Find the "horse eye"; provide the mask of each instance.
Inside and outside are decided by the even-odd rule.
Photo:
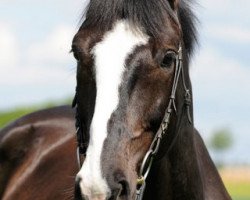
[[[165,68],[169,68],[173,65],[176,60],[176,53],[172,51],[168,51],[165,55],[161,63],[161,67]]]

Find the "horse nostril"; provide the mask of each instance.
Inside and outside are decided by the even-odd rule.
[[[121,200],[125,200],[129,198],[130,192],[129,188],[129,184],[125,175],[122,170],[116,170],[116,171],[112,173],[107,177],[109,177],[108,182],[109,186],[111,190],[111,198],[108,200],[117,200],[117,199]]]
[[[129,185],[127,181],[126,180],[123,180],[119,181],[120,186],[121,184],[121,189],[119,195],[119,197],[128,196],[129,194]]]
[[[81,179],[80,177],[77,177],[75,183],[75,195],[74,193],[75,197],[74,199],[77,200],[82,200],[83,199],[81,193],[80,185]]]
[[[125,180],[120,180],[120,181],[116,183],[116,187],[112,189],[112,194],[110,198],[108,199],[111,200],[127,200],[129,195],[128,182]]]

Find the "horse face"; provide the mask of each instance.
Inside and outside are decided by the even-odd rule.
[[[77,80],[77,86],[79,99],[78,103],[81,119],[90,133],[90,139],[86,157],[82,167],[77,176],[77,184],[82,197],[88,199],[110,199],[119,197],[121,199],[130,199],[134,198],[136,189],[136,180],[138,176],[138,170],[143,159],[162,120],[170,95],[174,70],[174,65],[173,52],[168,50],[178,51],[180,37],[180,31],[177,26],[169,26],[166,33],[162,34],[162,37],[157,39],[149,36],[143,32],[140,28],[132,25],[125,20],[117,20],[109,31],[103,33],[92,28],[84,28],[79,31],[75,37],[73,43],[73,49],[75,56],[78,61]]]

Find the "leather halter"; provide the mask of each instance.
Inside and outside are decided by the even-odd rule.
[[[146,154],[143,160],[142,164],[140,168],[139,175],[137,179],[137,181],[136,200],[142,200],[146,185],[146,179],[150,171],[153,161],[157,154],[163,137],[167,134],[167,131],[169,126],[171,115],[173,111],[177,111],[175,100],[176,96],[176,92],[180,76],[182,76],[182,83],[185,91],[184,102],[184,106],[186,106],[187,110],[187,115],[190,125],[192,121],[190,113],[191,97],[190,90],[187,88],[184,77],[183,60],[183,54],[181,45],[180,44],[178,52],[176,56],[175,65],[175,70],[174,77],[171,94],[169,100],[169,101],[164,117],[158,130],[154,137],[149,149]],[[177,123],[178,130],[175,134],[175,137],[177,137],[180,130],[179,128],[182,117],[184,111],[183,109],[180,117]],[[168,147],[167,152],[171,149],[173,143]]]
[[[72,108],[76,108],[75,121],[76,132],[77,140],[77,160],[79,168],[80,169],[82,165],[84,159],[86,155],[86,153],[88,146],[89,138],[89,134],[84,134],[83,127],[83,125],[80,118],[79,111],[78,102],[78,98],[77,87],[76,89],[76,93],[72,103]]]
[[[154,159],[158,152],[160,145],[162,139],[164,135],[166,135],[170,121],[170,119],[173,109],[175,113],[177,110],[175,101],[176,97],[176,92],[180,76],[182,76],[182,82],[185,92],[184,101],[184,105],[187,111],[187,115],[190,125],[192,122],[190,111],[191,100],[192,102],[190,91],[187,87],[185,81],[183,65],[183,54],[181,44],[177,53],[176,51],[175,66],[175,70],[173,82],[172,89],[167,108],[165,112],[164,117],[156,134],[150,146],[150,147],[145,156],[142,163],[137,181],[136,200],[142,200],[146,185],[146,179],[149,173]],[[83,160],[86,155],[89,139],[89,134],[84,134],[83,127],[79,114],[79,110],[77,102],[78,100],[78,94],[76,89],[75,97],[72,103],[72,107],[76,107],[76,113],[75,117],[76,121],[75,125],[76,129],[77,141],[78,145],[77,150],[77,160],[80,169],[82,165]],[[177,123],[177,128],[180,124],[182,117],[184,111],[183,109],[181,115]],[[179,128],[175,134],[176,138],[179,132]],[[171,147],[171,144],[168,149],[168,151]]]

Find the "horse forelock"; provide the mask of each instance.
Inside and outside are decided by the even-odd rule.
[[[172,19],[172,23],[179,23],[182,29],[183,33],[183,39],[186,52],[189,58],[191,56],[196,46],[197,42],[197,34],[196,25],[198,21],[192,9],[195,4],[195,0],[184,0],[178,1],[178,6],[175,12],[168,1],[170,0],[160,0],[156,1],[148,0],[138,0],[134,1],[128,0],[108,0],[104,1],[96,0],[91,0],[82,18],[84,21],[81,28],[83,28],[87,26],[98,27],[102,30],[109,30],[113,26],[114,22],[121,19],[125,19],[137,27],[141,27],[150,37],[160,38],[166,29],[166,18]]]

